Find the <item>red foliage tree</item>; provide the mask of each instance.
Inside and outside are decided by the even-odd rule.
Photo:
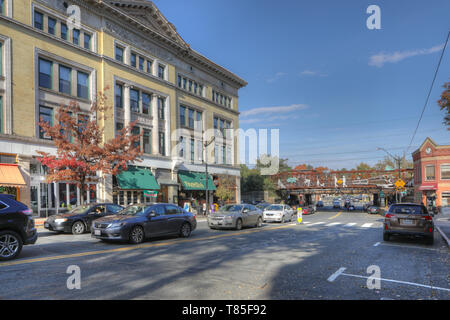
[[[57,149],[56,155],[38,151],[41,156],[38,160],[44,165],[48,167],[47,182],[72,181],[82,190],[87,190],[87,182],[98,182],[97,173],[116,175],[122,171],[128,169],[127,165],[135,161],[139,161],[142,154],[139,143],[142,134],[133,135],[131,131],[135,125],[134,122],[120,130],[114,138],[108,141],[104,141],[104,125],[107,119],[106,113],[113,108],[106,104],[106,96],[100,92],[95,102],[93,102],[89,111],[83,110],[76,101],[72,101],[67,105],[61,104],[55,115],[55,125],[52,126],[41,118],[39,124],[45,135],[51,137]],[[81,192],[81,202],[84,203],[84,192]]]
[[[450,82],[444,84],[444,90],[441,95],[441,99],[438,102],[439,107],[440,105],[440,109],[445,111],[446,113],[444,117],[444,122],[447,126],[449,131],[450,129]]]

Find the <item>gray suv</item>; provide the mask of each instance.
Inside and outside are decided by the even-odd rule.
[[[251,226],[257,227],[261,227],[263,220],[263,215],[262,211],[253,205],[247,204],[230,204],[224,206],[219,209],[217,213],[210,214],[208,218],[208,226],[212,229],[217,229],[221,228],[226,229],[233,229],[240,230],[244,227]]]

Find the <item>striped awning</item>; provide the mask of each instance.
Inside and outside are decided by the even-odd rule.
[[[26,184],[24,179],[18,167],[18,165],[14,164],[0,164],[0,186],[5,187],[26,187]]]

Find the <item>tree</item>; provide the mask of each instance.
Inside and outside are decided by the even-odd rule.
[[[266,154],[262,155],[261,155],[259,159],[257,159],[256,166],[255,166],[260,172],[262,168],[269,168],[274,167],[274,164],[278,163],[278,168],[274,168],[278,170],[277,171],[276,173],[281,172],[285,172],[293,169],[288,165],[288,159],[279,158],[276,156],[272,156]]]
[[[227,201],[231,199],[234,199],[234,185],[235,187],[234,179],[225,176],[221,176],[219,180],[219,185],[217,188],[215,195],[220,199],[224,201]]]
[[[360,164],[356,166],[356,170],[369,170],[374,169],[371,166],[366,163],[362,162]]]
[[[142,135],[133,135],[132,132],[135,122],[125,127],[119,131],[115,138],[104,142],[104,128],[100,125],[107,120],[107,112],[112,108],[106,105],[106,97],[103,93],[99,93],[97,100],[93,102],[89,111],[81,109],[75,100],[66,105],[61,105],[55,116],[55,125],[52,126],[41,118],[39,124],[40,130],[52,139],[57,149],[56,155],[38,151],[41,156],[39,160],[42,164],[48,167],[47,182],[72,181],[83,191],[87,189],[87,183],[97,181],[97,173],[116,175],[127,168],[128,163],[138,161],[142,153],[138,144]],[[84,204],[84,192],[81,192],[81,200]]]
[[[445,110],[446,113],[444,117],[444,123],[448,126],[448,130],[450,130],[450,82],[448,82],[444,84],[444,90],[441,95],[441,98],[438,102],[438,106],[439,105],[441,110]]]

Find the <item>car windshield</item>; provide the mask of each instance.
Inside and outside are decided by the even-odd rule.
[[[268,212],[270,210],[274,211],[278,211],[283,210],[283,206],[281,205],[271,205],[267,208]]]
[[[240,212],[242,210],[243,206],[241,205],[225,205],[219,209],[219,212]]]
[[[417,205],[394,205],[390,207],[389,212],[389,213],[400,214],[428,214],[428,213],[427,209],[423,206]]]
[[[77,207],[70,212],[72,213],[79,214],[84,212],[93,207],[88,205],[84,205],[82,206]]]
[[[118,213],[119,215],[123,215],[136,216],[145,214],[146,206],[141,206],[133,205],[135,206],[130,206],[126,208],[119,212]]]

